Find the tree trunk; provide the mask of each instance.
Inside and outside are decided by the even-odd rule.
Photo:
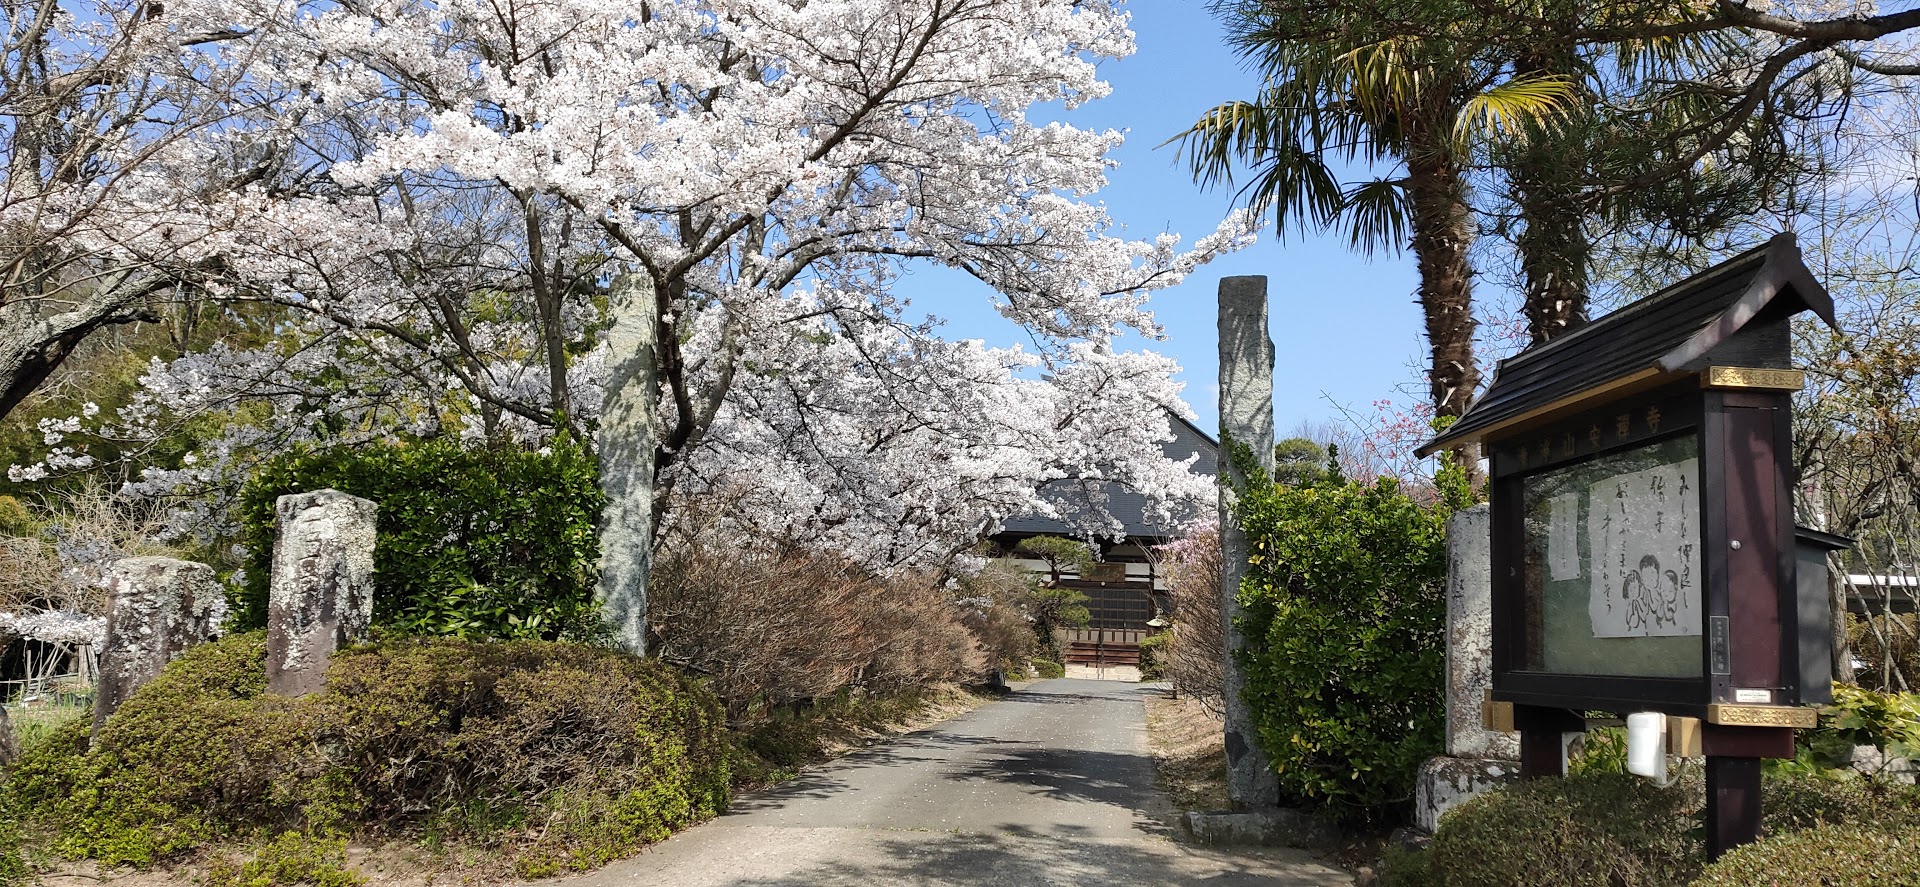
[[[659,304],[653,280],[642,274],[625,274],[615,280],[609,301],[610,329],[606,332],[611,362],[597,439],[601,489],[607,498],[600,524],[600,575],[597,600],[619,647],[641,656],[646,650],[646,612],[654,520],[654,484],[657,447],[655,432],[655,401],[658,396],[656,338]]]
[[[1525,288],[1523,310],[1527,319],[1531,344],[1539,345],[1587,323],[1588,264],[1592,245],[1585,229],[1580,189],[1584,172],[1584,140],[1575,114],[1558,127],[1529,127],[1526,140],[1515,149],[1508,163],[1512,195],[1523,228],[1514,241],[1520,256]],[[1517,63],[1516,73],[1574,75],[1575,63],[1563,46],[1548,46]]]
[[[142,321],[159,321],[158,315],[138,305],[142,299],[165,286],[159,282],[124,288],[109,284],[67,306],[64,311],[41,317],[41,304],[34,301],[12,301],[0,306],[0,419],[5,417],[45,381],[87,336],[106,326]]]
[[[1460,169],[1442,147],[1411,151],[1408,161],[1413,236],[1411,246],[1415,255],[1420,278],[1418,301],[1423,308],[1431,356],[1429,375],[1431,401],[1437,418],[1460,417],[1470,404],[1479,383],[1473,341],[1476,323],[1472,313],[1471,272],[1467,256],[1473,228],[1463,196]],[[1457,460],[1471,475],[1477,473],[1478,448],[1465,444],[1452,450]]]

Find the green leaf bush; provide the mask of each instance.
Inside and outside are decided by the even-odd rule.
[[[376,501],[379,509],[375,562],[375,623],[413,633],[473,638],[590,640],[604,633],[593,599],[598,551],[595,525],[603,502],[593,458],[581,445],[563,440],[540,452],[504,447],[472,449],[446,438],[427,441],[293,452],[264,464],[244,487],[240,507],[247,552],[246,584],[232,608],[234,626],[242,631],[264,627],[272,549],[277,529],[275,502],[280,495],[331,488]]]
[[[115,713],[89,747],[85,724],[76,722],[23,756],[13,775],[13,791],[63,855],[115,864],[149,865],[219,840],[294,831],[317,836],[420,837],[497,845],[523,877],[598,866],[726,808],[729,744],[717,699],[660,662],[566,642],[478,642],[449,638],[398,637],[336,654],[324,692],[292,700],[265,693],[264,636],[250,632],[196,648],[170,665]]]
[[[1425,860],[1434,883],[1454,887],[1647,887],[1684,884],[1698,870],[1703,847],[1690,817],[1700,804],[1695,787],[1682,783],[1663,788],[1646,780],[1628,775],[1597,773],[1560,779],[1533,780],[1473,798],[1445,814]]]
[[[1367,485],[1335,477],[1305,486],[1274,485],[1262,476],[1241,493],[1236,513],[1250,544],[1250,564],[1239,593],[1244,648],[1235,652],[1247,675],[1244,696],[1287,800],[1312,804],[1341,820],[1387,818],[1410,801],[1417,765],[1443,749],[1445,529],[1449,515],[1467,499],[1464,481],[1453,471],[1443,475],[1443,501],[1417,502],[1389,478]]]
[[[250,857],[243,860],[216,859],[209,868],[205,887],[291,887],[296,884],[314,887],[360,887],[368,881],[365,876],[347,869],[346,841],[339,838],[321,838],[290,830],[262,844]]]
[[[1694,884],[1698,887],[1754,887],[1758,885],[1780,885],[1784,887],[1888,887],[1920,885],[1920,829],[1830,824],[1773,836],[1730,852],[1704,870]]]
[[[1762,784],[1763,832],[1768,835],[1778,835],[1823,825],[1864,824],[1920,828],[1920,789],[1883,780],[1865,778],[1847,771],[1829,771],[1815,774],[1787,773],[1769,776]]]
[[[1814,855],[1777,866],[1782,878],[1750,876],[1771,871],[1760,864],[1726,862],[1707,867],[1700,815],[1705,803],[1704,782],[1697,767],[1688,767],[1672,785],[1663,788],[1641,778],[1596,770],[1563,778],[1528,781],[1478,796],[1446,813],[1427,852],[1392,854],[1382,861],[1380,884],[1410,887],[1529,887],[1544,884],[1602,887],[1676,887],[1704,877],[1707,884],[1920,884],[1920,880],[1852,881],[1856,867],[1846,855],[1879,847],[1881,834],[1920,835],[1920,788],[1831,771],[1819,776],[1792,773],[1770,774],[1763,784],[1764,839],[1755,847],[1779,847],[1760,858],[1778,861],[1800,852]],[[1810,843],[1795,837],[1811,830],[1834,830],[1834,836],[1862,833],[1856,850],[1835,854],[1843,840],[1832,836]]]

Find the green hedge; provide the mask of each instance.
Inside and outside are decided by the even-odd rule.
[[[1591,772],[1562,779],[1533,780],[1481,795],[1449,811],[1425,854],[1391,854],[1382,863],[1382,884],[1409,887],[1528,887],[1545,884],[1603,887],[1661,887],[1691,883],[1706,865],[1699,816],[1704,804],[1704,785],[1697,768],[1687,768],[1673,786],[1664,787],[1620,773]],[[1773,851],[1742,851],[1746,856],[1776,861],[1804,851],[1817,854],[1781,868],[1784,880],[1750,878],[1763,864],[1725,860],[1706,870],[1708,884],[1852,884],[1854,864],[1827,852],[1845,842],[1831,835],[1811,844],[1794,837],[1810,830],[1850,829],[1873,834],[1920,835],[1920,788],[1833,773],[1821,777],[1792,773],[1769,776],[1763,784],[1764,845]],[[1884,842],[1874,837],[1857,845],[1859,853],[1877,848]],[[1894,880],[1886,884],[1920,883]]]
[[[1250,567],[1239,591],[1244,648],[1236,652],[1247,674],[1244,695],[1287,800],[1315,804],[1340,819],[1377,819],[1410,801],[1417,765],[1442,751],[1444,718],[1445,527],[1451,512],[1467,498],[1463,480],[1451,471],[1443,475],[1446,502],[1418,503],[1389,479],[1366,485],[1335,478],[1304,487],[1279,486],[1260,480],[1241,492],[1237,515],[1250,543]]]
[[[1822,825],[1809,829],[1777,835],[1730,852],[1706,869],[1694,884],[1698,887],[1755,887],[1760,884],[1805,887],[1913,887],[1920,884],[1920,829],[1846,825]]]
[[[1428,851],[1432,883],[1455,887],[1662,887],[1684,883],[1698,868],[1703,847],[1690,817],[1699,804],[1694,788],[1678,784],[1664,789],[1636,776],[1598,773],[1561,779],[1535,779],[1473,798],[1446,813]]]
[[[580,446],[562,440],[543,453],[511,448],[468,449],[451,440],[295,452],[268,462],[244,487],[241,514],[249,556],[245,588],[234,603],[232,621],[240,631],[264,627],[273,542],[278,528],[274,501],[284,494],[331,488],[378,502],[379,510],[375,563],[375,622],[415,633],[481,638],[592,639],[603,631],[593,599],[598,551],[595,527],[603,501],[593,458]]]
[[[534,876],[598,865],[726,808],[729,744],[717,699],[657,661],[570,643],[402,638],[342,652],[329,667],[327,691],[294,700],[265,694],[264,635],[250,632],[197,648],[171,664],[112,716],[89,749],[83,722],[27,752],[14,772],[14,789],[37,827],[53,833],[55,850],[72,857],[141,865],[184,854],[213,841],[288,831],[320,836],[363,834],[481,841],[503,846],[520,874]]]

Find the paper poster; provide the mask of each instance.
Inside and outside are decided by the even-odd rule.
[[[1580,498],[1577,492],[1554,497],[1549,502],[1548,557],[1551,580],[1556,582],[1577,579],[1583,574],[1578,535]]]
[[[1591,567],[1589,608],[1594,636],[1603,638],[1688,636],[1702,634],[1698,512],[1698,459],[1691,459],[1607,478],[1589,488],[1588,532]]]

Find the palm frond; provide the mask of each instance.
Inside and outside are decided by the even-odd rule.
[[[1491,137],[1516,132],[1521,125],[1550,125],[1564,118],[1579,98],[1579,83],[1571,78],[1555,74],[1535,74],[1515,77],[1494,85],[1469,98],[1463,105],[1455,121],[1453,136],[1455,143],[1463,148],[1477,135]]]
[[[1383,251],[1396,253],[1408,247],[1412,208],[1405,179],[1377,179],[1351,187],[1343,194],[1340,216],[1344,221],[1350,247],[1370,255]]]

